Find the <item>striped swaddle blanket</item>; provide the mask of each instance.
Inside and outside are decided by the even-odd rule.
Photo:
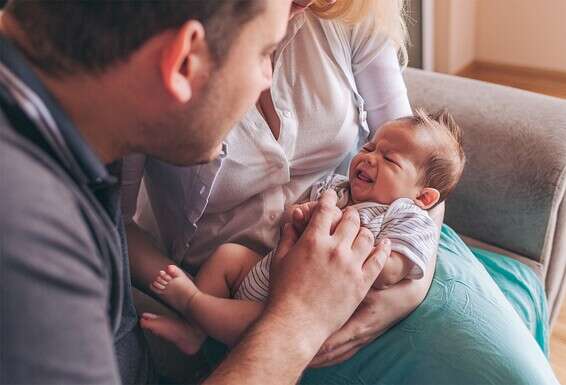
[[[426,265],[436,250],[437,236],[436,226],[426,211],[415,205],[411,199],[401,198],[388,205],[371,202],[366,202],[353,205],[359,212],[362,226],[368,228],[374,235],[377,243],[383,238],[390,238],[392,251],[398,252],[411,260],[415,265],[406,278],[413,279],[419,279],[423,276]],[[240,299],[262,302],[267,298],[269,291],[269,273],[273,251],[271,251],[252,268],[238,289],[234,297]],[[323,192],[330,188],[336,190],[339,198],[338,205],[342,209],[348,205],[349,197],[348,181],[346,177],[336,174],[325,178],[313,185],[310,196],[310,200],[318,200]]]

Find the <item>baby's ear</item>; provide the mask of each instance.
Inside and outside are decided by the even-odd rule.
[[[416,198],[415,202],[421,209],[427,210],[434,206],[438,202],[440,198],[440,194],[437,189],[425,187],[421,190],[420,194]]]

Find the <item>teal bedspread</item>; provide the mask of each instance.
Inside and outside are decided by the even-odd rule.
[[[514,260],[479,249],[470,250],[446,224],[442,229],[435,277],[425,300],[413,313],[346,362],[327,368],[307,370],[301,379],[300,384],[409,384],[414,385],[435,384],[527,384],[538,385],[558,383],[547,360],[548,342],[547,310],[542,286],[530,268]]]
[[[544,289],[539,279],[535,274],[532,269],[514,259],[491,252],[477,248],[470,249],[482,264],[521,318],[547,357],[549,352],[549,331],[546,299]]]

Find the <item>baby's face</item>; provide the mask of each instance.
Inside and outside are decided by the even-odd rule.
[[[369,201],[384,204],[390,204],[397,199],[402,198],[416,199],[419,195],[423,186],[419,186],[420,170],[434,144],[434,138],[425,130],[411,128],[407,122],[394,121],[383,125],[371,141],[365,144],[361,151],[354,157],[350,165],[349,177],[352,199],[356,203]]]

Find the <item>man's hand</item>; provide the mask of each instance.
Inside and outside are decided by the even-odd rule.
[[[409,314],[422,302],[430,285],[429,279],[423,278],[417,281],[405,280],[385,290],[371,289],[366,297],[356,311],[344,326],[330,337],[321,348],[309,366],[314,367],[322,367],[334,365],[350,358],[363,347],[376,339],[401,319],[405,318]]]
[[[424,277],[419,280],[405,280],[385,290],[370,290],[367,296],[347,323],[327,340],[311,363],[309,367],[322,367],[334,365],[350,358],[363,347],[378,337],[399,321],[407,316],[424,300],[432,281],[436,264],[436,254],[428,263]],[[444,202],[429,212],[439,229],[442,224],[444,213]]]
[[[329,335],[343,325],[365,296],[381,270],[390,252],[388,240],[373,250],[374,238],[370,231],[361,227],[358,212],[353,208],[347,208],[333,231],[333,226],[340,211],[336,206],[336,194],[331,191],[324,194],[313,209],[311,219],[300,238],[293,226],[287,225],[284,230],[280,245],[272,263],[271,295],[265,311],[271,319],[276,319],[279,324],[286,324],[291,332],[296,333],[297,327],[304,332],[304,338],[310,341],[316,350]]]
[[[286,225],[277,251],[272,260],[270,289],[271,293],[263,313],[225,360],[205,383],[251,383],[262,384],[275,381],[279,383],[296,383],[301,373],[330,334],[344,324],[365,296],[381,270],[390,252],[389,242],[382,242],[377,248],[373,248],[374,238],[370,231],[360,227],[359,215],[354,208],[347,209],[333,232],[332,227],[337,209],[335,192],[328,192],[323,195],[314,209],[312,217],[300,238],[292,225]]]

